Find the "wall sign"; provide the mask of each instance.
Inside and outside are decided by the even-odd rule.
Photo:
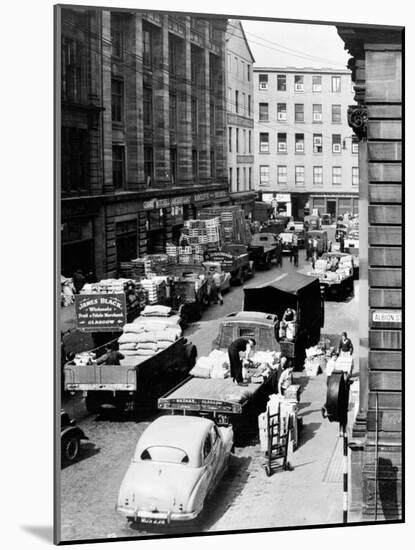
[[[77,328],[84,331],[92,331],[96,332],[121,330],[126,322],[126,299],[125,294],[83,294],[75,296],[75,308]]]
[[[228,193],[225,189],[221,191],[208,192],[191,195],[183,196],[179,196],[170,198],[166,198],[158,199],[154,198],[143,202],[143,210],[153,210],[159,208],[166,208],[172,206],[180,206],[192,203],[193,202],[205,201],[215,199],[228,197]]]
[[[402,313],[399,311],[387,311],[381,310],[379,311],[373,311],[372,314],[372,318],[373,322],[392,323],[401,323],[402,321]]]
[[[275,198],[277,202],[290,202],[291,198],[289,193],[277,193]]]

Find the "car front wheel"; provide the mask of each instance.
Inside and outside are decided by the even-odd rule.
[[[80,447],[80,441],[78,437],[72,436],[63,439],[62,444],[62,455],[65,461],[72,463],[78,458]]]

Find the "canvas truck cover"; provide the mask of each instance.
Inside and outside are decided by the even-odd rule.
[[[283,314],[288,307],[295,309],[298,313],[299,308],[305,311],[317,306],[317,312],[320,308],[320,287],[318,278],[298,273],[286,273],[269,282],[262,285],[254,284],[244,286],[244,304],[243,309],[246,311],[255,311],[276,314],[281,321]]]

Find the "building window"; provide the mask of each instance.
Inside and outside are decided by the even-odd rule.
[[[236,169],[236,189],[238,193],[240,190],[240,169],[238,166]]]
[[[210,131],[211,135],[215,135],[216,130],[215,121],[216,116],[215,107],[215,103],[211,101],[210,106],[209,116],[210,120]]]
[[[172,92],[170,92],[169,97],[169,123],[170,131],[177,131],[177,97],[176,93]]]
[[[269,166],[265,165],[261,165],[263,166],[260,166],[260,185],[268,185],[269,183]]]
[[[245,76],[245,67],[244,62],[245,61],[241,60],[241,76],[243,80]]]
[[[277,90],[280,91],[286,91],[286,75],[277,75]]]
[[[248,117],[252,116],[251,115],[251,95],[248,95]]]
[[[354,186],[358,186],[359,184],[359,168],[357,167],[352,167],[352,185]]]
[[[269,121],[269,104],[267,103],[259,103],[259,121]]]
[[[299,92],[303,92],[304,90],[304,76],[302,75],[295,75],[294,78],[294,91]]]
[[[333,104],[332,107],[332,123],[341,123],[341,105],[339,104]]]
[[[152,127],[153,125],[152,99],[152,89],[144,86],[143,91],[143,123],[145,127]]]
[[[243,116],[246,116],[247,111],[246,100],[246,95],[243,91],[242,93],[242,112]]]
[[[228,142],[229,152],[232,152],[232,127],[229,127],[228,138]]]
[[[278,165],[277,168],[277,183],[280,184],[287,184],[287,166],[285,165]]]
[[[278,133],[277,136],[277,152],[280,153],[286,153],[287,151],[287,134],[285,133]]]
[[[295,104],[295,122],[304,122],[304,104]]]
[[[295,136],[295,152],[298,153],[304,153],[304,134],[302,133],[296,133]]]
[[[143,29],[143,65],[146,67],[151,67],[152,63],[152,34],[149,30]]]
[[[259,74],[259,89],[262,90],[267,90],[268,88],[268,74]]]
[[[313,122],[321,123],[322,121],[322,104],[313,104],[312,109],[314,110],[312,111],[313,117]]]
[[[335,153],[341,153],[341,135],[339,134],[332,134],[332,152]]]
[[[198,127],[198,113],[197,102],[196,98],[192,98],[191,101],[191,119],[192,133],[194,136],[197,135]]]
[[[253,168],[249,167],[248,172],[248,189],[251,190],[252,188],[252,169]]]
[[[213,149],[211,149],[210,154],[210,166],[211,176],[214,181],[216,175],[215,164],[215,153]]]
[[[243,190],[247,190],[246,172],[246,167],[243,167]]]
[[[72,127],[62,127],[61,146],[61,166],[62,192],[66,193],[87,191],[89,179],[88,174],[89,156],[88,131],[84,129]]]
[[[286,121],[287,117],[287,112],[286,103],[277,103],[277,120],[280,121]]]
[[[341,90],[341,77],[339,76],[332,76],[331,80],[332,86],[332,92],[340,92]]]
[[[239,153],[239,128],[236,128],[236,153]]]
[[[313,153],[322,153],[323,151],[323,145],[322,138],[322,134],[313,134]]]
[[[304,185],[304,166],[295,166],[295,185],[301,186]]]
[[[269,151],[269,134],[267,133],[260,133],[260,145],[259,152],[262,153],[268,153]]]
[[[353,135],[352,138],[352,152],[353,154],[357,154],[359,149],[358,144],[358,140],[357,136]]]
[[[79,102],[81,98],[82,80],[82,47],[80,43],[70,38],[62,37],[62,99],[68,101]]]
[[[123,123],[124,98],[124,84],[122,80],[118,79],[111,79],[111,104],[112,122],[119,123]]]
[[[112,56],[121,59],[123,58],[124,39],[122,23],[122,19],[119,14],[111,13],[111,50]]]
[[[181,59],[180,44],[178,40],[173,35],[169,34],[169,41],[168,45],[169,51],[169,72],[173,75],[177,74],[180,68],[179,61]]]
[[[323,185],[323,167],[321,166],[314,166],[313,169],[313,184],[316,185]]]
[[[193,149],[192,152],[192,173],[193,181],[195,181],[196,182],[198,178],[198,154],[197,150]]]
[[[246,154],[247,150],[246,149],[246,131],[247,130],[243,129],[243,154]]]
[[[318,75],[312,77],[312,91],[315,92],[321,92],[322,90],[322,77]]]
[[[248,152],[251,153],[252,153],[252,137],[251,130],[249,130],[248,133]]]
[[[191,81],[193,85],[196,85],[198,80],[199,70],[199,56],[195,48],[191,47]]]
[[[231,166],[229,169],[229,186],[232,193],[233,190],[233,169]]]
[[[233,101],[232,88],[228,87],[228,107],[229,111],[233,111],[234,107],[233,105]]]
[[[335,185],[341,185],[341,167],[339,166],[333,166],[332,169],[332,184]]]
[[[151,186],[153,182],[154,176],[153,148],[151,147],[144,147],[144,172],[146,184],[147,186]]]
[[[171,148],[170,151],[170,166],[171,180],[172,184],[176,184],[177,182],[177,151],[175,148]]]
[[[238,58],[236,57],[234,57],[235,73],[238,77]]]
[[[227,56],[228,64],[228,72],[230,75],[232,70],[231,61],[231,56],[228,52]]]
[[[124,188],[125,180],[125,165],[124,150],[124,146],[113,145],[112,150],[112,164],[113,184],[115,188],[120,189]]]
[[[250,81],[251,79],[251,67],[248,63],[247,65],[247,80]]]
[[[237,90],[235,90],[235,112],[238,113],[239,113],[239,91]]]

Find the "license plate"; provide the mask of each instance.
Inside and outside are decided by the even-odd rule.
[[[218,414],[217,417],[217,424],[220,426],[228,426],[229,424],[229,415],[223,414]]]
[[[167,520],[163,518],[140,518],[140,522],[143,524],[161,525],[165,525],[167,522]]]

